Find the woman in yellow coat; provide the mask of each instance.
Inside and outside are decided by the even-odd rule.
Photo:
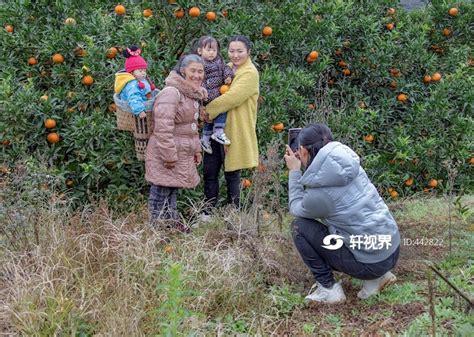
[[[259,96],[259,74],[250,57],[251,44],[248,38],[244,36],[235,36],[230,39],[228,54],[234,74],[234,79],[228,91],[215,99],[206,106],[207,118],[212,120],[222,113],[227,112],[227,119],[225,129],[225,133],[231,141],[231,145],[225,146],[211,140],[212,154],[204,153],[203,166],[204,189],[206,200],[212,208],[217,204],[219,188],[219,174],[223,164],[227,188],[227,202],[240,207],[240,170],[258,166],[258,149],[256,131],[257,109],[257,100]]]

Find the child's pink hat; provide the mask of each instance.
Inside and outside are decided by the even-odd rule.
[[[140,56],[141,50],[139,49],[133,51],[128,48],[127,47],[127,51],[130,56],[126,58],[125,65],[125,70],[130,73],[138,69],[147,69],[147,64],[144,58]]]

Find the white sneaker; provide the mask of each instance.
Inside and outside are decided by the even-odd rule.
[[[361,290],[359,291],[357,296],[361,299],[365,299],[373,295],[377,294],[384,288],[392,284],[396,281],[396,276],[389,271],[379,278],[372,280],[367,280],[363,281],[363,285]]]
[[[326,288],[317,282],[311,287],[309,295],[305,297],[305,300],[314,301],[325,303],[336,303],[345,301],[346,297],[342,288],[340,282],[335,283],[331,288]],[[312,294],[311,292],[316,286],[317,288]]]
[[[216,135],[218,134],[214,133],[211,136],[211,138],[215,140],[217,142],[224,145],[230,145],[231,143],[231,142],[223,132],[221,135]]]
[[[202,139],[199,141],[201,142],[201,146],[204,151],[209,154],[212,154],[213,153],[212,148],[210,142],[207,142]]]

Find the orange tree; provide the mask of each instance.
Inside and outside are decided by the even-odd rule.
[[[261,74],[261,92],[257,126],[261,152],[274,139],[286,142],[286,132],[278,132],[283,127],[296,127],[312,121],[324,121],[330,125],[337,138],[351,146],[359,153],[370,176],[385,195],[404,195],[423,190],[443,189],[447,184],[449,168],[457,168],[456,189],[472,190],[473,78],[472,29],[474,6],[469,1],[437,2],[423,9],[408,12],[399,6],[397,1],[323,2],[281,0],[277,8],[270,2],[196,1],[121,1],[123,2],[65,1],[46,6],[31,1],[1,4],[0,20],[4,28],[0,34],[3,50],[0,56],[2,112],[0,118],[1,164],[13,166],[24,162],[31,171],[39,164],[63,183],[58,187],[82,201],[90,195],[102,195],[123,203],[134,200],[136,193],[147,191],[143,177],[143,164],[135,159],[132,134],[116,131],[112,100],[114,73],[122,67],[124,60],[119,51],[126,46],[138,43],[149,63],[149,75],[160,88],[180,54],[188,50],[192,41],[204,34],[213,34],[225,46],[227,39],[234,34],[245,34],[253,41],[252,56]],[[46,119],[55,119],[54,128],[44,128]],[[428,185],[433,178],[439,183],[436,187]]]

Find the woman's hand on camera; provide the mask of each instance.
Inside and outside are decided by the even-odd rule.
[[[301,170],[301,161],[297,158],[295,154],[292,150],[287,144],[286,147],[286,152],[284,156],[284,158],[286,162],[287,168],[290,170]]]

